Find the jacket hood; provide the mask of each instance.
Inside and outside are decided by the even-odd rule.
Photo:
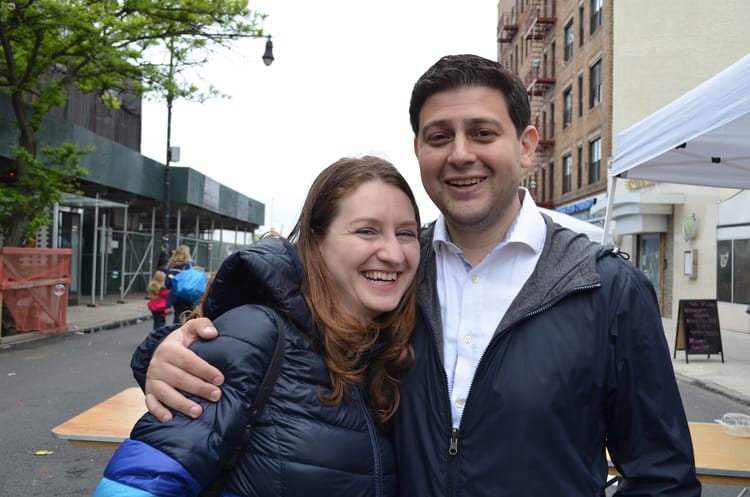
[[[285,314],[301,329],[311,329],[311,315],[301,292],[303,273],[296,251],[285,238],[265,238],[229,256],[222,264],[210,285],[204,306],[205,316],[213,320],[230,309],[247,304],[255,304],[269,306]]]

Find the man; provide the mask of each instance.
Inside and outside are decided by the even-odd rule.
[[[412,341],[416,357],[414,367],[402,381],[401,403],[393,424],[402,496],[603,496],[607,472],[606,449],[623,477],[618,486],[619,495],[700,496],[688,427],[670,361],[655,294],[649,281],[612,248],[603,248],[541,216],[527,190],[518,187],[524,170],[531,165],[539,134],[530,123],[529,101],[522,81],[497,63],[471,54],[440,58],[414,85],[410,106],[410,116],[423,185],[442,214],[423,236],[418,323]],[[195,405],[166,384],[209,398],[217,396],[220,372],[194,359],[181,343],[189,343],[197,332],[209,339],[216,332],[198,321],[167,338],[154,355],[146,387],[148,408],[167,419],[170,414],[154,396],[185,413]],[[133,366],[142,382],[149,356],[136,352]]]

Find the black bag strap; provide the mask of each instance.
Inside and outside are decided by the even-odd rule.
[[[283,326],[279,326],[275,311],[272,316],[278,331],[278,338],[272,359],[261,383],[253,403],[251,406],[246,433],[248,437],[252,428],[258,416],[264,407],[274,387],[280,371],[284,356],[285,344],[285,330]],[[238,448],[241,451],[244,445]]]
[[[198,497],[209,497],[218,496],[241,453],[249,441],[253,426],[257,420],[257,416],[261,413],[275,385],[283,362],[285,347],[285,328],[279,325],[276,313],[272,312],[272,316],[278,331],[278,338],[272,358],[263,378],[251,407],[246,429],[243,434],[241,441],[235,445],[233,453],[227,460],[220,475],[200,493]]]

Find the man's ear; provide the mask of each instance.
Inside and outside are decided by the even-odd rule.
[[[414,137],[413,142],[413,146],[415,155],[418,159],[419,155],[419,148],[418,141],[416,137]]]
[[[520,137],[520,141],[522,149],[521,162],[521,168],[527,169],[531,166],[539,140],[539,135],[537,129],[533,126],[529,125],[525,129]]]

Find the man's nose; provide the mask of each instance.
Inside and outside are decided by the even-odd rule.
[[[454,139],[449,159],[450,162],[455,165],[461,165],[475,161],[475,153],[474,153],[471,141],[466,137],[458,135]]]

